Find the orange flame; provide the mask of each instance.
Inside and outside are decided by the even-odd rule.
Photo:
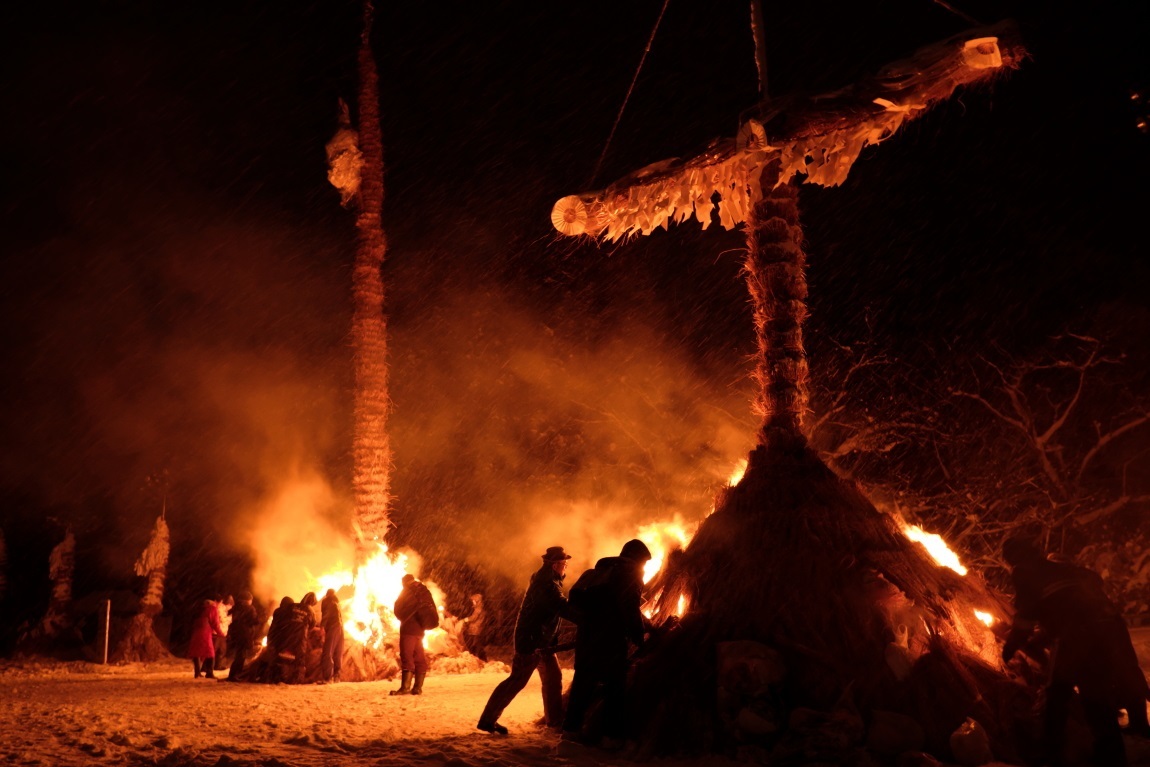
[[[344,628],[347,636],[352,640],[371,648],[378,648],[390,637],[398,636],[399,622],[391,610],[401,591],[403,575],[414,570],[407,552],[390,552],[385,544],[380,543],[376,552],[354,573],[350,570],[335,570],[317,577],[318,594],[330,588],[339,591],[349,586],[353,589],[351,598],[342,605],[345,618]],[[424,647],[443,643],[447,633],[440,627],[425,633]],[[432,592],[442,617],[444,598],[442,593],[434,583],[424,582]]]
[[[920,543],[940,566],[948,567],[960,575],[965,576],[969,570],[962,564],[957,554],[951,550],[943,538],[937,534],[925,532],[920,526],[904,524],[902,530],[908,539]],[[974,615],[981,623],[988,627],[994,626],[995,618],[991,613],[974,609]]]
[[[729,487],[733,487],[739,484],[743,478],[748,467],[748,459],[742,459],[736,466],[727,479],[727,484]]]
[[[907,538],[924,546],[935,562],[941,566],[948,567],[960,575],[966,576],[968,570],[962,564],[956,553],[951,550],[942,537],[937,534],[927,532],[917,525],[904,525],[903,532]]]

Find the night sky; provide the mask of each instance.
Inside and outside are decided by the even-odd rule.
[[[337,128],[338,98],[355,102],[359,9],[356,3],[113,3],[6,8],[7,46],[2,88],[4,254],[1,279],[0,520],[10,551],[10,600],[31,615],[44,608],[48,551],[69,524],[78,533],[83,590],[134,587],[130,569],[162,504],[173,527],[177,599],[213,588],[240,589],[259,551],[289,549],[302,538],[345,551],[350,441],[349,290],[355,224],[326,180],[324,145]],[[739,274],[743,234],[688,224],[618,245],[557,237],[548,216],[557,198],[603,185],[657,159],[695,154],[714,137],[732,135],[758,89],[747,3],[671,2],[597,178],[590,178],[663,2],[633,2],[380,3],[373,40],[379,68],[386,169],[387,305],[391,343],[396,541],[414,546],[445,582],[520,576],[527,552],[559,541],[588,558],[598,542],[659,514],[698,517],[731,464],[752,447],[749,305]],[[983,2],[955,3],[983,23],[1015,18],[1032,58],[993,86],[964,92],[862,156],[842,188],[805,188],[801,200],[809,255],[811,363],[829,345],[866,341],[911,365],[997,346],[1021,355],[1063,330],[1106,335],[1141,365],[1150,313],[1146,226],[1150,135],[1138,129],[1150,83],[1145,12],[1132,3]],[[778,4],[764,0],[771,94],[829,91],[969,25],[933,1]]]

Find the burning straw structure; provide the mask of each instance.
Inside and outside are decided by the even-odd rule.
[[[1025,55],[1002,24],[927,47],[854,86],[820,97],[773,102],[745,124],[737,139],[722,141],[691,161],[657,163],[598,192],[565,197],[556,204],[551,220],[564,233],[623,238],[695,216],[706,227],[717,195],[719,221],[729,229],[745,221],[749,248],[745,265],[760,353],[754,374],[761,387],[755,405],[764,420],[743,481],[726,491],[687,548],[670,557],[656,585],[655,622],[688,604],[684,618],[668,620],[634,668],[629,692],[642,755],[711,750],[739,751],[748,758],[850,763],[864,746],[887,756],[918,749],[952,757],[952,734],[971,718],[984,727],[999,758],[1017,755],[1014,712],[1025,706],[1025,690],[1007,679],[997,658],[995,635],[974,615],[976,610],[1002,617],[1006,606],[979,581],[940,567],[922,548],[905,537],[901,522],[876,510],[859,488],[832,473],[808,446],[801,427],[807,407],[807,366],[802,337],[807,297],[797,187],[800,178],[829,187],[842,183],[862,148],[882,141],[960,86],[987,81]]]

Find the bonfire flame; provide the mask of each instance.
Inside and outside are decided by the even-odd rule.
[[[958,556],[940,535],[926,532],[920,526],[903,523],[902,531],[907,538],[922,545],[938,565],[946,567],[963,576],[967,575],[968,570],[962,563]],[[994,624],[995,618],[991,613],[975,609],[974,614],[978,620],[989,628]]]
[[[345,617],[344,630],[349,639],[376,650],[391,637],[398,635],[399,621],[391,610],[402,589],[402,576],[410,571],[409,555],[403,552],[391,552],[385,544],[379,543],[378,548],[354,573],[350,570],[336,570],[317,577],[320,594],[330,588],[338,592],[351,586],[353,595],[341,605]],[[424,646],[442,644],[446,638],[445,629],[438,628],[425,632]],[[434,584],[425,583],[433,593],[442,616],[443,595]]]

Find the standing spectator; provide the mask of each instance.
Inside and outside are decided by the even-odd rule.
[[[239,596],[239,602],[232,608],[229,635],[229,644],[233,655],[227,681],[236,681],[242,673],[248,657],[252,652],[259,624],[259,620],[253,604],[253,595],[249,592],[244,590]]]
[[[214,596],[202,602],[193,624],[188,653],[193,662],[194,678],[200,678],[202,673],[205,678],[214,679],[213,664],[215,653],[214,638],[220,634],[219,615],[218,606],[220,597]]]
[[[410,573],[402,577],[403,588],[394,606],[394,614],[400,621],[401,688],[391,691],[391,695],[421,694],[428,667],[423,641],[424,631],[438,627],[438,611],[430,591]]]
[[[1015,595],[1015,617],[1001,656],[1006,663],[1025,645],[1034,629],[1039,627],[1056,641],[1043,714],[1043,745],[1048,765],[1063,765],[1067,717],[1076,691],[1093,736],[1096,764],[1117,767],[1128,764],[1118,719],[1119,708],[1127,708],[1131,732],[1147,737],[1150,732],[1146,711],[1147,683],[1120,612],[1104,593],[1102,578],[1095,572],[1072,564],[1052,561],[1028,539],[1015,537],[1003,543],[1003,556],[1010,567]]]
[[[321,624],[324,634],[321,675],[324,682],[339,682],[342,665],[342,660],[344,645],[344,631],[342,614],[338,598],[334,589],[328,589],[321,603]]]
[[[273,612],[271,624],[268,631],[267,640],[268,647],[276,654],[286,654],[291,656],[293,660],[302,657],[305,636],[307,628],[301,609],[290,596],[286,596],[281,599],[280,606]]]
[[[652,556],[643,541],[633,539],[624,545],[619,556],[600,559],[592,570],[587,570],[571,588],[570,602],[580,614],[576,637],[575,673],[571,684],[567,711],[563,726],[565,737],[581,740],[585,715],[599,695],[603,697],[602,732],[605,746],[619,747],[626,732],[624,697],[630,643],[640,647],[644,642],[647,623],[641,611],[643,566]]]
[[[474,656],[484,662],[488,660],[486,650],[487,615],[482,594],[476,593],[471,596],[471,611],[468,617],[464,619],[463,640],[466,650]]]
[[[542,558],[543,564],[532,576],[520,606],[515,625],[515,653],[510,676],[499,684],[492,693],[476,727],[483,731],[505,735],[509,730],[497,722],[505,708],[526,685],[537,668],[540,674],[545,718],[549,727],[557,727],[563,725],[562,674],[552,649],[560,617],[575,621],[575,615],[561,588],[570,556],[559,545],[547,549]]]
[[[315,592],[307,592],[298,604],[297,607],[305,625],[307,632],[319,624],[320,615],[318,613],[318,600]]]
[[[228,640],[229,628],[232,620],[231,611],[234,605],[234,599],[230,594],[216,604],[219,614],[220,634],[214,637],[215,660],[215,670],[223,670],[227,668],[228,646]]]

